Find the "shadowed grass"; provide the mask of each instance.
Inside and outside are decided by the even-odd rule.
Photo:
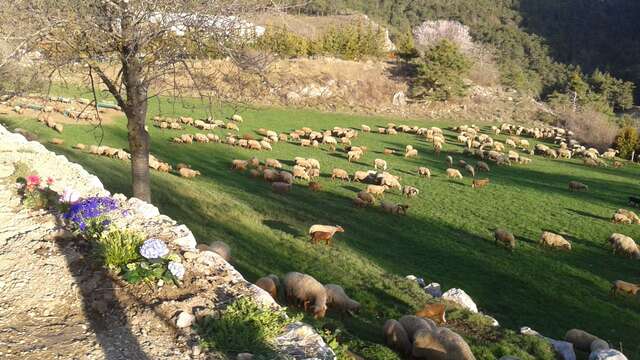
[[[273,152],[256,152],[220,144],[175,145],[168,142],[171,137],[196,130],[171,131],[150,127],[153,154],[173,164],[183,162],[202,172],[201,178],[189,179],[152,172],[153,201],[162,212],[188,225],[200,242],[225,241],[233,247],[234,264],[250,281],[269,273],[307,272],[324,283],[339,283],[364,306],[359,317],[339,321],[350,332],[367,341],[380,341],[380,327],[387,318],[400,316],[421,307],[427,298],[416,285],[402,278],[411,273],[442,284],[444,288],[460,287],[469,293],[483,311],[497,318],[504,327],[529,326],[548,336],[560,339],[569,328],[582,328],[618,345],[621,341],[628,356],[640,360],[640,303],[637,299],[608,297],[610,281],[620,279],[640,283],[637,261],[612,255],[605,243],[610,233],[619,232],[640,239],[640,226],[614,225],[609,220],[616,208],[626,207],[626,197],[638,193],[638,169],[634,164],[620,169],[586,167],[578,160],[549,160],[535,156],[531,166],[493,167],[491,172],[478,174],[491,179],[490,187],[472,190],[468,176],[461,181],[448,181],[445,174],[447,153],[473,164],[475,160],[461,155],[461,145],[448,144],[437,159],[430,144],[412,135],[361,134],[354,144],[368,146],[369,152],[357,163],[348,163],[342,151],[313,150],[288,143],[275,143]],[[290,195],[272,194],[269,184],[229,170],[231,159],[255,156],[263,160],[268,157],[278,159],[290,170],[293,156],[313,157],[321,162],[323,176],[336,166],[351,173],[371,167],[374,157],[387,159],[392,173],[402,176],[401,183],[419,188],[419,197],[403,199],[397,190],[384,195],[386,200],[410,204],[409,216],[389,216],[378,208],[354,209],[350,199],[366,185],[321,179],[323,190],[314,194],[298,181]],[[90,126],[67,125],[61,135],[32,120],[4,119],[10,127],[22,127],[37,134],[42,142],[56,136],[66,139],[65,146],[46,145],[99,176],[109,190],[129,194],[129,164],[69,149],[74,143],[96,143]],[[251,133],[262,127],[282,132],[305,126],[316,129],[384,125],[389,119],[278,109],[244,111],[240,134]],[[306,235],[308,227],[314,223],[341,224],[347,232],[337,235],[334,247],[311,246]],[[536,244],[543,229],[563,234],[573,242],[573,252],[545,250]],[[514,254],[493,244],[492,230],[498,227],[509,228],[519,240]],[[127,148],[125,125],[122,121],[104,127],[104,144]],[[405,159],[400,155],[386,156],[379,154],[385,147],[403,150],[407,143],[419,150],[419,158]],[[570,192],[566,186],[571,179],[589,184],[589,192]],[[416,172],[418,165],[431,168],[433,179],[418,178]],[[204,112],[177,107],[180,115],[204,116]],[[441,125],[414,120],[405,123],[423,126]],[[220,136],[227,131],[215,129]]]

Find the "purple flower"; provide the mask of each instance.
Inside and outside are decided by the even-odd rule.
[[[169,253],[169,249],[163,241],[159,239],[152,238],[147,240],[141,245],[140,250],[140,254],[147,259],[157,259],[163,257]]]
[[[168,263],[168,268],[172,275],[176,277],[178,279],[182,280],[183,277],[185,273],[185,268],[183,264],[176,262],[172,261]]]
[[[86,228],[88,220],[90,222],[94,219],[103,216],[109,212],[118,208],[116,201],[109,197],[90,197],[72,204],[68,212],[64,214],[64,218],[74,223],[83,231]],[[68,199],[72,200],[73,196],[70,194]]]

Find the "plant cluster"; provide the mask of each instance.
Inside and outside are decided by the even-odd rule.
[[[18,193],[22,196],[22,202],[25,207],[34,210],[46,209],[55,204],[56,194],[50,187],[55,181],[50,177],[43,181],[38,174],[33,174],[26,177],[19,177],[16,181],[18,189]]]
[[[179,280],[182,280],[186,271],[184,266],[180,261],[180,257],[175,254],[171,254],[167,246],[162,240],[152,238],[143,242],[139,247],[138,252],[133,251],[131,245],[136,240],[127,242],[127,262],[122,266],[123,272],[122,276],[128,282],[134,284],[144,282],[151,284],[161,280],[165,283],[170,283],[177,284]]]
[[[95,240],[100,237],[104,230],[106,230],[111,222],[108,215],[111,212],[118,209],[117,201],[109,197],[89,197],[70,205],[68,212],[65,213],[63,217],[70,222],[71,226],[80,234],[87,239],[91,239]],[[70,194],[67,196],[71,197],[74,196]]]

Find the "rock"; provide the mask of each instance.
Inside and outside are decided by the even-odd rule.
[[[252,360],[254,356],[250,353],[239,353],[236,358],[238,360]]]
[[[302,98],[298,93],[291,91],[286,93],[286,100],[288,103],[295,104],[301,101]]]
[[[11,176],[15,170],[13,165],[9,164],[0,164],[0,178],[5,178]]]
[[[628,360],[628,359],[625,355],[618,351],[613,349],[609,349],[605,350],[599,350],[592,352],[589,356],[588,360]]]
[[[476,305],[468,294],[461,289],[455,288],[450,289],[442,295],[442,298],[456,303],[460,305],[464,308],[474,313],[479,313]]]
[[[254,284],[249,284],[249,288],[252,294],[253,299],[258,303],[271,308],[278,307],[278,305],[268,292]]]
[[[197,243],[195,238],[192,233],[187,227],[186,225],[180,225],[173,228],[172,231],[176,236],[173,242],[177,245],[184,251],[192,251],[196,249]]]
[[[328,87],[315,84],[311,84],[306,86],[300,91],[300,95],[306,97],[312,98],[321,97],[330,97],[332,94],[331,90]]]
[[[132,197],[127,202],[136,214],[141,216],[147,219],[155,217],[160,215],[158,208],[146,202],[136,198]]]
[[[183,312],[180,312],[176,320],[176,326],[179,328],[186,328],[192,326],[193,323],[195,319],[195,316],[187,312],[181,311]]]
[[[545,337],[546,340],[549,341],[557,355],[558,355],[560,359],[565,360],[576,360],[576,355],[574,349],[573,344],[565,341],[557,340]]]
[[[414,275],[407,275],[405,278],[412,281],[417,281],[417,277]]]
[[[426,293],[432,296],[437,298],[442,296],[442,292],[440,284],[435,282],[427,285],[423,288]]]
[[[406,104],[406,97],[403,91],[398,91],[400,92],[396,92],[393,96],[392,103],[394,106],[405,106]]]
[[[528,327],[525,326],[520,328],[520,334],[525,335],[531,335],[538,336],[542,336],[541,334],[534,330],[529,327]]]
[[[306,359],[333,360],[336,358],[334,352],[310,326],[300,322],[296,322],[287,326],[281,335],[277,336],[274,342],[276,348],[282,353],[297,359]]]
[[[494,327],[499,327],[500,325],[497,319],[493,318],[493,317],[488,315],[484,315],[485,317],[491,321],[491,325]]]
[[[590,345],[590,351],[593,352],[600,350],[606,350],[610,349],[610,348],[609,344],[605,341],[601,339],[596,339],[598,340],[594,340]]]

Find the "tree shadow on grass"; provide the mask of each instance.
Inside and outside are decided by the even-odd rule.
[[[609,218],[593,214],[588,212],[575,209],[567,208],[564,209],[570,212],[582,216],[584,216],[598,220],[610,221],[611,219]]]
[[[272,229],[284,232],[294,237],[300,236],[304,235],[299,230],[293,227],[289,224],[285,222],[276,220],[263,220],[262,223]]]

